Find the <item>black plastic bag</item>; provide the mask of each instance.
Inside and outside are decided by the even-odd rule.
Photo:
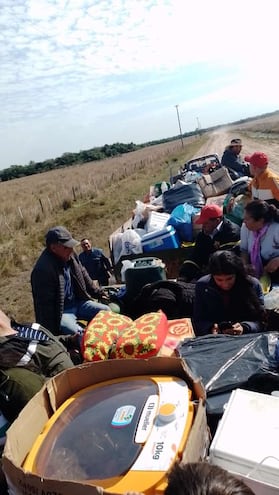
[[[180,355],[185,361],[194,376],[201,378],[206,390],[207,396],[228,392],[237,388],[244,388],[248,389],[250,383],[253,390],[257,389],[256,382],[260,383],[272,375],[274,384],[277,375],[279,379],[278,364],[274,357],[274,347],[279,335],[279,332],[270,332],[266,333],[248,334],[239,336],[221,335],[208,335],[186,340],[180,346],[178,350]]]

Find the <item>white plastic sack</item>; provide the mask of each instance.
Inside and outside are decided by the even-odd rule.
[[[139,222],[143,220],[144,218],[144,213],[146,209],[146,204],[138,200],[136,202],[136,207],[134,211],[133,210],[134,216],[132,222],[132,226],[134,229],[138,227]]]
[[[278,309],[279,307],[279,287],[273,287],[272,290],[265,295],[264,296],[264,305],[266,309],[271,310]]]
[[[119,260],[121,255],[122,247],[122,233],[121,232],[113,234],[112,239],[112,246],[113,258],[115,265]]]
[[[120,255],[120,257],[123,256],[133,254],[138,254],[142,253],[141,237],[140,236],[134,229],[128,229],[122,233],[122,247]]]

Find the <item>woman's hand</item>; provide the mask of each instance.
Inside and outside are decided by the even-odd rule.
[[[222,334],[235,335],[242,335],[243,333],[243,326],[239,323],[234,323],[230,328],[223,330]]]
[[[276,257],[272,259],[264,266],[266,272],[271,273],[275,272],[279,267],[279,257]]]
[[[214,323],[213,327],[211,329],[211,333],[214,334],[218,334],[219,332],[218,324],[216,323]]]

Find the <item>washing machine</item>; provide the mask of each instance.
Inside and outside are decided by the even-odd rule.
[[[124,493],[128,491],[137,491],[149,494],[161,494],[166,486],[166,474],[175,462],[181,459],[191,428],[194,417],[194,407],[191,397],[191,393],[185,381],[176,377],[166,376],[132,376],[104,382],[83,389],[66,400],[50,418],[32,447],[24,463],[24,469],[43,477],[61,480],[73,480],[99,486],[112,493]]]

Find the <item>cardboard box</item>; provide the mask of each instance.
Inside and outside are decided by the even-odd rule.
[[[193,399],[197,400],[194,421],[182,457],[182,462],[196,462],[205,458],[209,443],[209,439],[204,401],[205,395],[201,382],[193,379],[183,360],[176,358],[157,357],[146,360],[111,360],[86,364],[69,369],[50,379],[42,389],[25,407],[7,432],[7,439],[3,455],[3,468],[10,491],[14,495],[92,495],[107,492],[86,482],[62,481],[44,478],[26,471],[22,467],[25,459],[38,436],[43,430],[48,420],[63,403],[76,392],[91,385],[100,383],[107,380],[129,376],[148,375],[168,375],[178,377],[186,381],[193,394]],[[137,486],[131,486],[131,490],[136,490]]]
[[[223,208],[224,201],[227,196],[226,194],[222,194],[224,195],[214,196],[207,198],[206,203],[206,205],[210,204],[210,205],[214,204],[219,206],[219,207]]]
[[[145,227],[147,233],[148,233],[164,229],[170,217],[170,213],[163,213],[155,211],[149,211],[148,218]]]
[[[201,188],[203,193],[206,198],[216,196],[223,194],[228,191],[231,186],[233,182],[229,174],[227,169],[225,167],[221,167],[221,168],[210,174],[206,174],[201,177],[198,181],[198,183]]]
[[[177,349],[180,344],[187,338],[194,338],[195,334],[193,328],[191,318],[180,318],[182,319],[168,320],[168,332],[166,338],[162,347],[160,351],[160,356],[177,356]]]

